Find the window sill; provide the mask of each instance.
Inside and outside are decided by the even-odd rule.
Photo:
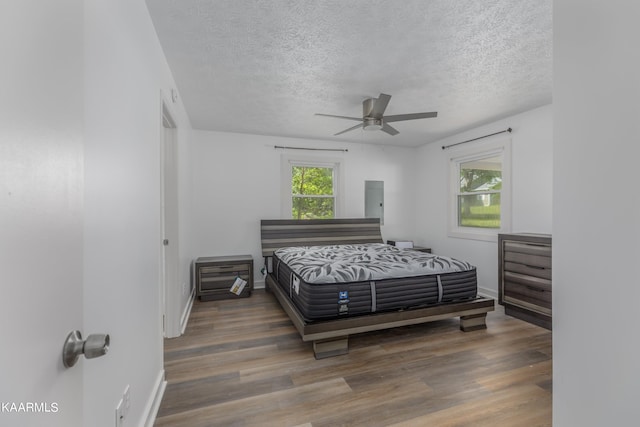
[[[494,242],[497,242],[498,238],[498,233],[502,233],[504,231],[498,230],[488,231],[477,229],[476,230],[472,229],[467,230],[459,229],[449,230],[448,237],[464,239]]]

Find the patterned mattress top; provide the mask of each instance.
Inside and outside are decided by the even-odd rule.
[[[475,267],[468,263],[444,256],[435,255],[414,250],[400,249],[394,246],[378,243],[369,244],[293,247],[282,248],[275,251],[275,255],[284,262],[302,279],[308,283],[338,283],[377,280],[392,278],[420,276],[473,270]]]

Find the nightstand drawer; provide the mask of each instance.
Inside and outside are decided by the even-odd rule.
[[[233,265],[227,265],[205,266],[200,267],[200,272],[202,276],[210,275],[208,276],[223,275],[238,274],[242,273],[246,274],[249,270],[249,264],[237,264]]]
[[[231,288],[235,281],[237,277],[239,277],[244,280],[248,282],[249,280],[249,274],[232,274],[230,275],[225,275],[212,277],[208,277],[205,275],[200,276],[199,282],[200,284],[199,291],[215,290],[227,290]]]

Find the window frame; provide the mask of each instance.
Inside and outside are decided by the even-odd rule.
[[[334,218],[338,218],[342,216],[343,202],[343,184],[342,180],[343,168],[343,160],[334,158],[296,156],[283,154],[281,161],[281,212],[282,218],[293,218],[292,213],[294,193],[292,187],[293,167],[306,167],[329,168],[333,169],[333,180]],[[311,195],[307,197],[317,197]]]
[[[448,199],[448,237],[497,242],[497,234],[511,232],[511,138],[499,138],[492,142],[477,143],[471,146],[457,148],[452,150],[448,157],[449,180]],[[494,190],[490,192],[500,192],[500,228],[495,228],[459,226],[459,206],[458,197],[464,193],[460,192],[460,166],[465,163],[489,158],[499,156],[502,160],[502,187],[500,191]]]

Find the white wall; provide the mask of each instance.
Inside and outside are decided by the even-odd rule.
[[[161,270],[161,174],[160,170],[161,90],[168,91],[175,86],[143,0],[121,0],[113,1],[90,0],[84,2],[85,142],[84,312],[86,333],[106,332],[111,334],[111,347],[107,356],[86,362],[84,381],[84,425],[112,427],[114,423],[114,410],[126,386],[131,385],[131,410],[124,425],[142,425],[151,399],[163,372],[160,278]],[[174,109],[179,127],[189,125],[183,110],[179,104]]]
[[[382,228],[383,238],[410,238],[413,234],[414,209],[413,188],[413,159],[414,149],[385,146],[368,146],[363,144],[343,143],[215,132],[194,131],[190,139],[193,185],[192,226],[193,234],[190,238],[193,257],[241,254],[253,254],[256,286],[264,286],[259,271],[263,264],[260,242],[260,219],[270,219],[281,218],[281,163],[282,150],[274,149],[274,145],[325,148],[347,148],[347,153],[284,150],[288,154],[343,159],[345,187],[343,217],[364,217],[364,180],[384,180],[385,200],[385,222]]]
[[[640,293],[636,266],[640,257],[640,204],[638,196],[637,164],[639,156],[640,112],[640,51],[637,47],[640,31],[637,20],[640,15],[640,3],[621,0],[590,2],[565,0],[554,2],[554,128],[553,295],[554,400],[553,423],[555,427],[625,426],[638,425],[638,379],[640,375],[638,360],[638,304]]]
[[[512,152],[512,232],[552,233],[552,169],[553,165],[552,122],[552,106],[548,105],[488,124],[419,148],[416,155],[417,167],[416,218],[416,235],[420,244],[432,248],[433,252],[467,260],[477,267],[480,292],[497,298],[498,286],[498,260],[497,243],[449,237],[447,233],[448,222],[449,152],[440,147],[511,128]],[[502,134],[469,143],[478,146],[509,134]]]

